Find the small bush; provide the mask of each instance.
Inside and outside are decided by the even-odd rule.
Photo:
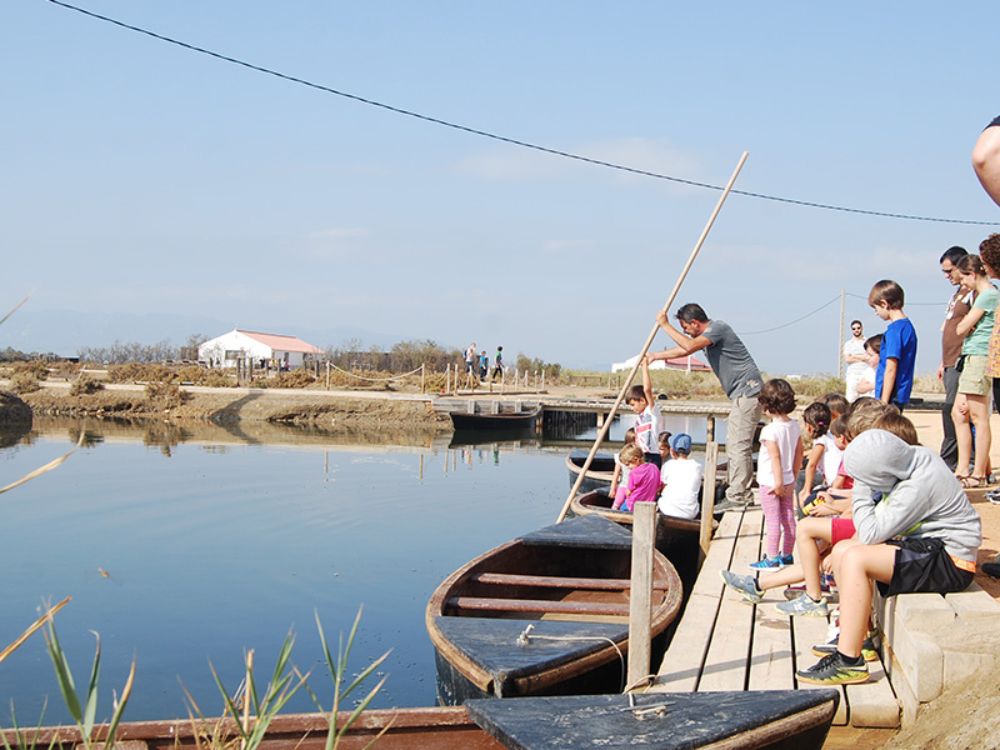
[[[209,369],[193,365],[180,368],[174,372],[174,381],[178,382],[210,387],[235,387],[235,378],[223,371],[218,369]]]
[[[71,396],[91,395],[99,391],[104,389],[104,384],[91,376],[86,374],[81,374],[73,383],[70,388],[69,392]]]
[[[183,393],[177,384],[168,382],[155,382],[149,382],[146,386],[146,394],[147,400],[154,402],[163,407],[172,408],[182,404],[187,394]]]
[[[44,360],[38,359],[29,361],[12,363],[11,367],[15,375],[21,373],[28,373],[35,377],[36,380],[45,380],[48,376],[49,372],[48,365]]]
[[[317,380],[314,374],[304,369],[298,369],[287,372],[282,372],[270,379],[267,383],[268,387],[279,388],[308,388],[316,385]]]
[[[108,369],[109,380],[114,383],[161,382],[170,382],[173,378],[173,374],[169,368],[164,365],[133,363],[118,365],[111,365]]]
[[[10,390],[17,394],[24,394],[37,391],[41,388],[39,381],[35,374],[27,370],[14,372],[10,380]]]

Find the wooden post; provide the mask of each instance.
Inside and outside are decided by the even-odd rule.
[[[421,393],[426,393],[425,380],[425,363],[421,363],[421,374],[420,372],[421,379]]]
[[[718,445],[713,439],[706,443],[705,463],[703,475],[703,490],[700,533],[699,541],[702,560],[707,555],[712,535],[714,503],[716,484],[716,478],[718,458]]]
[[[643,685],[651,670],[651,624],[653,569],[657,507],[655,502],[637,502],[634,507],[631,568],[627,686]]]
[[[331,364],[328,360],[326,363],[326,390],[330,390],[331,368]]]
[[[541,375],[541,391],[545,391],[545,371],[543,368]]]
[[[706,418],[706,444],[715,440],[715,415],[709,414]]]
[[[603,411],[598,411],[596,414],[596,424],[597,428],[601,428],[604,423],[605,415]]]
[[[837,346],[837,369],[836,371],[838,379],[844,377],[844,360],[842,354],[842,348],[844,343],[845,315],[845,290],[841,288],[840,296],[839,328]]]
[[[446,382],[444,391],[446,394],[450,392],[451,364],[450,363],[446,363]]]

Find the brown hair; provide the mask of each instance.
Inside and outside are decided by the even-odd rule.
[[[846,437],[847,433],[847,419],[845,415],[841,415],[832,421],[829,430],[830,434],[836,437]]]
[[[834,419],[847,413],[850,405],[845,396],[839,393],[832,392],[821,397],[818,401],[825,404],[830,410],[832,415],[836,415]]]
[[[847,416],[847,439],[851,441],[864,431],[873,428],[874,424],[879,418],[888,413],[898,413],[898,409],[894,406],[884,403],[877,399],[869,397],[863,397],[856,400],[852,405]]]
[[[832,421],[830,409],[823,403],[818,401],[809,405],[803,412],[803,421],[813,428],[813,438],[817,438],[826,434]]]
[[[645,458],[644,452],[636,445],[632,444],[624,447],[619,454],[619,457],[622,463],[626,465],[638,459],[639,463],[643,463]]]
[[[995,273],[1000,273],[1000,233],[993,233],[979,244],[979,253],[982,261],[992,269]]]
[[[972,273],[978,276],[985,276],[986,272],[981,259],[978,255],[969,254],[959,260],[956,266],[961,273]]]
[[[880,429],[891,433],[910,445],[919,445],[919,440],[916,429],[912,422],[904,415],[896,411],[890,411],[885,413],[878,417],[872,425],[872,429]]]
[[[787,381],[780,379],[771,379],[764,384],[758,398],[758,403],[765,412],[784,415],[790,414],[795,408],[795,394],[791,386]]]
[[[626,430],[624,439],[625,445],[631,445],[635,443],[636,439],[636,432],[634,428],[631,427]]]
[[[888,308],[892,310],[902,309],[904,305],[904,291],[900,285],[896,282],[891,280],[880,280],[874,284],[868,296],[868,304],[873,307],[878,306],[880,302],[885,302]]]
[[[867,339],[864,343],[864,347],[871,350],[875,354],[880,354],[881,345],[883,337],[883,334],[877,334]]]
[[[647,401],[645,390],[643,386],[638,384],[630,387],[627,393],[626,400],[627,403],[641,400],[646,401],[648,406],[648,399]]]

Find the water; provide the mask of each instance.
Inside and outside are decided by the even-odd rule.
[[[348,630],[359,606],[365,609],[351,664],[355,671],[389,648],[394,650],[382,669],[391,675],[375,706],[431,706],[435,700],[433,654],[424,625],[424,607],[434,587],[459,565],[518,534],[554,521],[567,491],[565,450],[513,443],[450,449],[447,442],[404,436],[408,445],[380,446],[386,435],[337,442],[323,435],[267,426],[241,428],[91,425],[88,443],[61,468],[2,496],[6,531],[3,551],[4,605],[0,613],[0,642],[9,643],[36,617],[41,600],[74,599],[56,618],[60,638],[72,661],[78,685],[85,685],[97,631],[103,646],[100,719],[110,715],[110,688],[121,689],[133,654],[138,662],[136,686],[125,717],[132,720],[186,716],[182,688],[188,689],[206,714],[220,714],[223,705],[211,676],[210,661],[232,692],[243,676],[243,649],[255,648],[258,680],[263,683],[289,627],[298,635],[292,660],[303,670],[322,667],[313,614],[318,613],[335,647],[337,634]],[[44,697],[49,696],[46,724],[68,719],[39,633],[0,665],[0,717],[6,723],[8,699],[15,699],[20,721],[35,723]],[[0,484],[12,480],[68,450],[78,434],[76,421],[38,420],[33,433],[0,447]],[[290,712],[315,710],[303,692],[288,705]],[[311,680],[323,697],[329,694],[321,676]]]

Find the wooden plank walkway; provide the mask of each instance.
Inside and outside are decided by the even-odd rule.
[[[751,605],[722,583],[720,571],[727,568],[742,574],[749,572],[747,564],[761,558],[763,515],[758,506],[745,511],[726,513],[717,530],[681,620],[651,690],[663,692],[786,689],[804,689],[813,687],[796,681],[794,672],[801,665],[810,665],[818,659],[811,652],[811,645],[826,641],[828,622],[825,618],[785,616],[776,610],[776,604],[785,599],[781,590],[771,591],[760,604]],[[865,728],[894,728],[899,726],[900,706],[881,661],[868,663],[873,678],[866,684],[841,687],[841,701],[833,724]]]

